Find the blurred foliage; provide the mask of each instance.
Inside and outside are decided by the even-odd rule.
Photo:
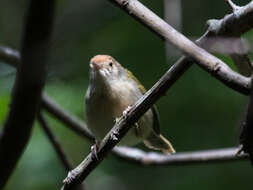
[[[165,62],[164,42],[132,18],[106,1],[97,0],[91,1],[72,1],[60,0],[58,4],[54,35],[52,42],[52,55],[50,61],[48,79],[45,89],[52,98],[62,106],[77,116],[83,119],[84,111],[84,96],[88,83],[88,63],[90,58],[97,54],[109,54],[116,58],[121,64],[130,69],[147,88],[151,87],[174,62]],[[166,96],[156,102],[160,113],[162,133],[174,144],[177,151],[185,151],[237,146],[240,124],[246,109],[247,98],[229,89],[195,65],[168,91]],[[189,166],[147,167],[137,166],[109,156],[105,160],[87,179],[88,190],[107,189],[163,189],[168,188],[180,190],[187,189],[203,189],[207,190],[220,189],[236,190],[240,188],[246,189],[252,189],[251,175],[252,169],[248,161],[242,161],[229,163],[193,165]],[[59,189],[62,180],[67,174],[38,124],[35,124],[30,142],[5,190],[23,189],[30,190]],[[195,38],[204,33],[206,20],[213,18],[221,18],[231,11],[224,1],[214,0],[196,0],[188,1],[184,0],[182,4],[183,20],[183,33],[190,38]],[[23,20],[28,1],[12,0],[14,1],[2,0],[0,10],[0,43],[18,49],[21,41]],[[58,139],[76,166],[90,151],[90,144],[71,132],[58,121],[47,114],[46,118],[49,122]],[[0,63],[0,125],[2,125],[7,114],[11,91],[15,76],[15,69]],[[141,1],[161,17],[163,13],[163,1]],[[218,56],[234,68],[233,64],[227,56]],[[253,39],[253,31],[244,34],[251,43]],[[241,5],[250,1],[240,1]]]

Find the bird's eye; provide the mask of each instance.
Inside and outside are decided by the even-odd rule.
[[[109,66],[112,67],[113,65],[112,61],[111,63],[110,61]]]

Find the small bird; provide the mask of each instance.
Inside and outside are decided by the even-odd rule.
[[[98,147],[99,143],[115,124],[116,119],[120,117],[124,111],[136,102],[146,91],[145,89],[129,70],[126,69],[122,66],[112,57],[108,55],[97,55],[90,60],[89,85],[85,97],[86,116],[88,127],[95,136]],[[149,148],[162,151],[162,152],[167,154],[176,153],[170,142],[164,137],[160,133],[158,113],[156,107],[154,106],[149,109],[129,131],[119,144],[122,145],[131,146],[143,141],[145,145]]]

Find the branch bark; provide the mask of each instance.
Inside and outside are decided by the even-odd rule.
[[[240,73],[245,76],[250,77],[253,71],[253,66],[248,55],[247,54],[247,48],[245,47],[245,43],[243,43],[243,41],[240,37],[235,41],[238,43],[233,44],[233,43],[229,46],[225,48],[229,49],[228,53],[229,51],[230,53],[229,54],[233,61],[239,72]],[[233,15],[240,15],[241,12],[245,12],[245,7],[240,7],[236,5],[230,0],[226,0],[227,3],[231,8],[233,12]],[[226,39],[230,39],[238,36],[238,34],[234,34],[232,33],[228,35],[227,34]],[[250,27],[249,24],[248,27]]]
[[[18,65],[17,74],[13,91],[13,95],[11,101],[10,109],[0,137],[0,179],[0,188],[2,190],[21,156],[27,143],[28,143],[32,127],[39,105],[41,92],[44,85],[46,74],[46,63],[49,51],[49,43],[51,34],[53,18],[54,18],[54,11],[55,1],[49,0],[32,0],[28,9],[21,52],[21,64]]]
[[[165,22],[136,0],[113,0],[117,3],[130,14],[140,19],[143,23],[151,28],[167,40],[169,41],[181,50],[187,55],[191,56],[197,61],[199,65],[203,67],[214,75],[228,86],[234,89],[241,91],[240,86],[244,83],[249,84],[248,78],[241,76],[230,69],[225,63],[208,53],[194,44],[182,35],[180,34]],[[123,137],[131,127],[155,102],[159,98],[164,94],[171,84],[168,82],[167,77],[168,71],[145,95],[141,98],[136,103],[125,116],[124,116],[115,124],[111,130],[105,137],[101,143],[95,158],[91,152],[74,170],[69,173],[67,178],[64,180],[64,184],[62,190],[70,189],[84,180],[91,171],[98,166],[99,163],[103,160],[106,155]],[[169,70],[173,70],[173,66],[172,68]]]
[[[128,113],[124,116],[119,119],[119,120],[105,137],[102,141],[96,153],[96,157],[95,158],[92,152],[73,170],[69,172],[68,177],[64,180],[64,184],[62,190],[70,189],[81,183],[90,173],[94,169],[96,168],[109,152],[123,137],[128,131],[138,120],[155,102],[155,101],[159,99],[173,83],[171,83],[171,80],[167,80],[170,78],[171,74],[177,71],[176,66],[179,66],[175,64],[174,66],[170,68],[170,69],[148,92],[133,105]],[[188,156],[191,157],[191,153],[189,153]],[[219,160],[219,154],[216,159]],[[143,154],[144,158],[145,160],[145,154]],[[181,157],[177,157],[178,159]]]
[[[197,44],[205,48],[210,47],[210,43],[209,39],[217,38],[228,35],[232,35],[239,36],[248,31],[250,28],[253,11],[252,3],[251,3],[244,7],[243,11],[239,12],[236,17],[233,13],[226,16],[220,20],[213,20],[209,21],[209,28],[201,38],[196,41]],[[87,137],[90,141],[94,141],[94,137],[86,128],[85,124],[80,120],[68,112],[52,101],[49,97],[44,94],[42,97],[42,103],[43,107],[53,115],[64,123],[72,130],[76,133],[83,137]],[[171,85],[175,83],[180,76],[191,66],[192,61],[185,57],[181,57],[177,62],[169,73],[168,79],[171,83]],[[5,47],[0,47],[0,58],[7,63],[16,66],[19,62],[19,56],[18,52],[12,49]],[[129,154],[129,156],[124,157],[127,161],[135,158],[130,156],[133,154]],[[117,155],[124,155],[120,151],[115,149],[114,152]],[[246,92],[249,93],[249,88]],[[213,40],[210,41],[213,42]],[[142,156],[145,157],[145,155]]]
[[[173,155],[173,159],[162,154],[152,152],[148,153],[134,148],[119,147],[115,147],[113,150],[114,155],[122,159],[129,161],[133,163],[145,165],[173,165],[179,163],[204,163],[203,159],[208,160],[207,162],[216,162],[232,160],[239,160],[246,159],[247,155],[243,154],[238,157],[234,154],[232,154],[236,151],[231,152],[226,150],[236,150],[236,148],[230,149],[212,150],[212,157],[207,156],[211,154],[205,154],[210,151],[205,151],[193,152],[180,153]],[[77,134],[93,142],[94,142],[94,138],[92,134],[88,131],[86,126],[84,122],[83,122],[63,108],[48,97],[47,95],[43,94],[42,99],[42,106],[48,111],[56,118],[64,123],[72,130]],[[181,75],[180,71],[190,66],[186,61],[185,63],[186,58],[181,58],[171,71],[169,71],[170,75],[168,77],[172,85]],[[2,47],[0,50],[0,57],[6,57],[3,60],[7,62],[13,60],[18,63],[18,57],[14,57],[19,54],[15,50],[9,49]],[[192,155],[194,155],[194,161],[192,161]],[[2,53],[5,56],[1,56]],[[183,161],[181,155],[183,155]]]
[[[252,15],[252,6],[249,6],[253,3],[247,5],[245,11],[238,14],[238,20],[233,14],[227,15],[224,19],[220,20],[214,29],[213,27],[211,31],[209,26],[209,28],[205,35],[197,41],[197,45],[198,44],[205,47],[207,43],[208,38],[215,36],[222,36],[231,33],[231,28],[232,30],[235,26],[236,27],[236,31],[235,33],[236,35],[240,35],[250,29],[251,28],[247,27],[240,26],[245,24],[245,22],[249,24],[251,16],[248,15]],[[182,57],[169,72],[170,74],[168,78],[169,82],[171,79],[171,86],[191,65],[191,60],[186,58],[187,57]],[[249,88],[246,88],[246,94],[250,93],[249,92]],[[74,124],[76,124],[74,120]]]
[[[172,85],[171,81],[167,79],[170,78],[170,74],[174,72],[176,67],[172,66],[168,72],[149,90],[145,94],[145,95],[138,100],[131,108],[127,114],[119,119],[119,120],[105,137],[102,141],[96,153],[96,157],[94,157],[92,152],[73,170],[69,173],[68,177],[64,181],[64,185],[61,189],[64,190],[70,189],[79,184],[89,175],[92,170],[96,168],[109,152],[123,137],[138,120],[155,102],[157,100],[164,95],[167,89]]]
[[[139,149],[132,148],[126,147],[115,147],[114,150],[118,152],[118,157],[121,158],[125,160],[126,159],[130,162],[132,162],[138,164],[145,165],[143,166],[158,165],[176,165],[197,164],[201,164],[214,163],[232,161],[248,159],[248,155],[244,154],[236,155],[237,151],[238,153],[238,148],[228,148],[209,150],[200,151],[184,152],[177,153],[169,156],[162,154],[151,152],[152,153],[147,153]]]
[[[115,4],[142,23],[145,26],[163,39],[167,40],[187,55],[193,57],[194,59],[199,65],[210,73],[219,80],[231,88],[240,92],[244,94],[249,94],[250,83],[250,79],[239,74],[230,69],[225,63],[198,47],[189,40],[175,30],[169,25],[148,9],[137,0],[108,0]],[[239,12],[235,15],[233,14],[227,15],[224,19],[218,20],[212,20],[211,24],[216,24],[210,27],[203,37],[197,40],[196,44],[204,48],[208,47],[207,39],[211,37],[229,35],[239,36],[243,33],[247,31],[252,27],[250,23],[252,23],[253,7],[253,1],[247,5]],[[189,63],[194,61],[190,59],[186,60],[180,59]]]

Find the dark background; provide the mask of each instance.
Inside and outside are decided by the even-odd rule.
[[[165,54],[164,42],[151,32],[125,13],[104,0],[85,1],[81,0],[72,1],[60,0],[58,4],[54,35],[52,42],[52,55],[50,61],[47,83],[45,88],[49,95],[65,108],[80,118],[85,120],[84,116],[84,96],[88,83],[88,67],[89,59],[97,54],[108,54],[113,56],[124,66],[133,72],[146,88],[150,88],[169,68],[177,58],[173,55],[167,62]],[[161,131],[174,145],[177,151],[186,151],[237,146],[240,132],[240,125],[245,113],[248,98],[229,89],[194,64],[184,75],[168,92],[166,96],[157,102],[161,120]],[[109,189],[156,189],[199,190],[227,189],[234,190],[241,189],[248,190],[252,189],[252,167],[248,161],[242,161],[214,164],[206,164],[186,166],[173,166],[147,167],[137,166],[118,159],[109,155],[87,179],[88,190]],[[30,142],[5,190],[23,189],[30,190],[59,189],[66,173],[50,144],[41,129],[35,124]],[[182,33],[191,39],[195,39],[205,32],[207,19],[220,18],[231,12],[225,1],[217,0],[182,0]],[[19,50],[22,34],[22,27],[26,8],[28,2],[23,0],[2,0],[0,8],[0,43]],[[59,140],[76,166],[90,151],[90,144],[63,127],[61,123],[46,115]],[[0,127],[7,113],[10,96],[16,70],[4,64],[0,64]],[[161,17],[163,17],[163,1],[153,1],[143,0],[142,2]],[[234,68],[229,57],[217,55],[227,63]],[[249,40],[253,40],[253,31],[244,36]],[[250,1],[240,0],[242,6]]]

